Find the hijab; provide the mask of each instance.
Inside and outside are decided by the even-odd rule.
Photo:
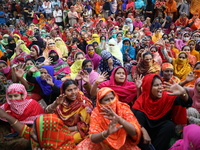
[[[44,95],[48,95],[52,94],[53,90],[52,91],[52,86],[47,83],[46,80],[42,80],[42,78],[40,77],[35,77],[37,81],[37,82],[40,86],[44,94]],[[56,86],[60,87],[62,83],[62,81],[58,80],[57,81],[53,75],[54,75],[54,70],[52,66],[45,65],[40,68],[42,68],[46,69],[48,73],[52,78],[52,80],[55,86]]]

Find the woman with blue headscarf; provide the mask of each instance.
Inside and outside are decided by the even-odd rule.
[[[60,87],[62,83],[62,81],[58,80],[55,79],[54,74],[54,68],[51,66],[46,65],[42,66],[40,70],[41,74],[39,77],[33,77],[32,74],[37,71],[39,70],[35,67],[30,68],[26,77],[27,81],[31,83],[35,84],[35,85],[40,87],[41,95],[44,100],[45,101],[47,105],[52,103],[60,94]]]

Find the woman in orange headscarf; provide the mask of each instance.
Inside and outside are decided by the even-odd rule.
[[[88,138],[81,142],[77,147],[78,150],[89,149],[93,149],[98,150],[107,149],[134,150],[138,150],[140,149],[136,146],[139,142],[141,134],[141,128],[133,113],[131,112],[130,108],[127,104],[120,102],[119,103],[118,97],[112,89],[105,87],[101,89],[100,89],[97,94],[97,99],[96,106],[93,111],[91,116],[90,127],[90,138]]]
[[[102,11],[102,9],[104,2],[101,1],[103,0],[97,0],[95,3],[95,11],[97,15],[101,13]]]
[[[197,13],[195,13],[191,19],[189,21],[189,25],[192,30],[195,30],[200,29],[200,23],[199,14]]]
[[[39,23],[38,21],[39,27],[41,30],[47,23],[47,21],[43,14],[40,14]]]
[[[168,0],[166,3],[166,8],[164,12],[167,13],[167,16],[172,16],[173,19],[173,17],[177,11],[176,2],[175,0]]]

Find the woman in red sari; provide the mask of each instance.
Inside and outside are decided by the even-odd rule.
[[[175,21],[176,26],[183,28],[185,28],[188,24],[189,19],[187,17],[186,13],[183,12],[180,16],[176,21],[176,23]]]

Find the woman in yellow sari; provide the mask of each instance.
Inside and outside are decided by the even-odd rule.
[[[61,93],[59,97],[51,104],[47,106],[46,111],[48,113],[54,113],[58,115],[58,116],[64,123],[69,128],[70,132],[73,136],[76,144],[83,140],[88,135],[90,118],[91,113],[93,108],[92,103],[81,91],[79,91],[77,83],[73,80],[66,80],[63,84],[61,88]]]
[[[92,34],[92,40],[87,41],[87,44],[91,44],[96,41],[99,45],[100,43],[100,36],[97,34]]]
[[[63,57],[67,58],[68,56],[69,51],[66,45],[62,39],[60,37],[56,37],[55,40],[56,47],[60,49],[61,52]]]
[[[39,22],[38,22],[40,30],[41,29],[43,29],[43,28],[47,23],[47,21],[43,14],[40,14]]]
[[[152,37],[152,41],[155,43],[159,41],[162,37],[161,31],[160,28],[158,29],[156,29]]]

